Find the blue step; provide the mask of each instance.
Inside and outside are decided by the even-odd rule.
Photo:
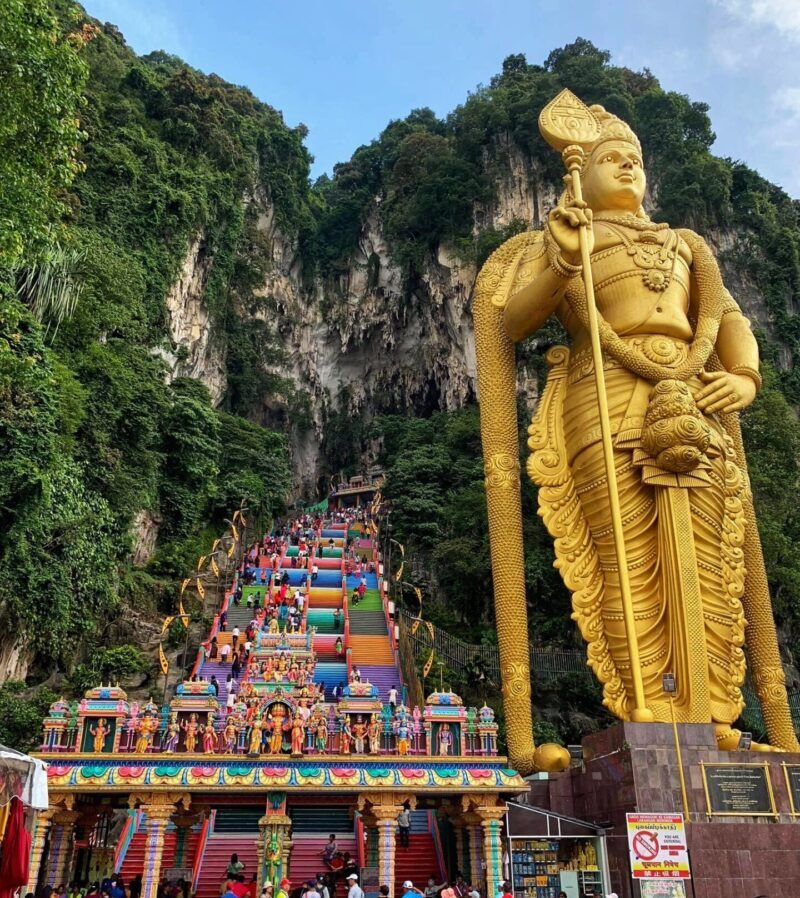
[[[416,810],[411,812],[411,819],[410,834],[421,834],[429,832],[429,812],[425,810]]]
[[[368,589],[378,589],[379,585],[377,575],[373,573],[367,573],[362,575],[350,574],[347,575],[347,582],[348,590],[351,591],[359,585],[362,576],[366,576],[366,585]]]
[[[341,588],[342,582],[342,576],[340,570],[331,570],[321,569],[313,582],[313,586],[329,588]]]
[[[304,578],[310,576],[306,568],[281,568],[279,572],[279,577],[277,582],[279,582],[284,573],[288,573],[290,585],[295,586],[295,585],[299,586],[304,582]]]
[[[343,662],[323,662],[319,661],[316,665],[314,673],[314,682],[325,684],[326,698],[330,699],[333,687],[342,682],[346,685],[348,680],[347,673],[347,665]]]

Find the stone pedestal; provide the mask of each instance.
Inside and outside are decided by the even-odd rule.
[[[800,754],[718,751],[712,725],[681,724],[678,728],[690,815],[687,832],[693,878],[686,893],[694,898],[718,898],[722,896],[787,896],[795,894],[800,880],[800,818],[793,817],[783,764],[800,764]],[[607,846],[612,889],[623,898],[638,898],[639,892],[630,877],[625,814],[629,812],[651,813],[682,812],[683,808],[673,731],[670,725],[621,723],[584,739],[584,765],[533,783],[529,803],[608,827]],[[737,816],[709,816],[701,769],[701,763],[767,764],[777,812],[775,817]]]

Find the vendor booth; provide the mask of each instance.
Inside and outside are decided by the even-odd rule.
[[[0,898],[10,898],[18,888],[27,886],[28,881],[31,840],[32,811],[48,809],[48,796],[46,766],[43,762],[0,745]]]
[[[539,808],[508,802],[507,826],[509,845],[510,871],[515,898],[558,898],[562,891],[569,898],[603,897],[610,890],[604,830],[590,823],[561,815]]]

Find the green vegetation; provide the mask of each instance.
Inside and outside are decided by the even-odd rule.
[[[270,190],[277,221],[287,228],[301,227],[308,190],[303,131],[287,129],[279,114],[246,91],[191,70],[177,59],[158,54],[144,61],[136,58],[113,27],[100,31],[71,0],[10,2],[0,22],[4,100],[0,121],[0,611],[5,649],[22,642],[36,669],[61,661],[79,692],[96,679],[145,670],[131,646],[97,652],[94,640],[104,622],[125,602],[141,600],[143,591],[152,610],[171,610],[175,595],[173,582],[209,543],[233,509],[246,502],[254,519],[267,519],[283,506],[289,474],[286,438],[237,416],[213,408],[205,385],[184,378],[170,379],[159,349],[170,349],[165,300],[191,242],[199,238],[208,271],[204,295],[221,347],[237,333],[241,297],[255,284],[265,258],[251,251],[256,237],[241,204],[244,194]],[[149,573],[131,571],[132,523],[143,509],[160,523],[159,550]],[[255,357],[239,378],[253,378],[261,360]]]

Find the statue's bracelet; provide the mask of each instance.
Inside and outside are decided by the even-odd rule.
[[[745,365],[736,365],[729,369],[730,373],[748,377],[756,384],[757,391],[761,389],[763,381],[758,369]]]
[[[565,261],[559,252],[548,253],[548,260],[552,271],[560,278],[570,280],[580,275],[582,271],[582,265],[574,265]]]

